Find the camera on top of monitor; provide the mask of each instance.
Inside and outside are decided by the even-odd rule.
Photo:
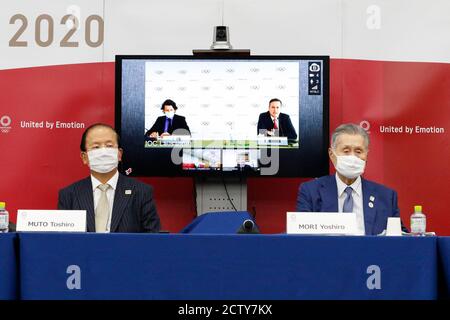
[[[210,48],[214,50],[227,50],[232,49],[232,45],[230,44],[229,37],[229,28],[226,26],[216,26],[214,27],[213,38],[213,43]]]

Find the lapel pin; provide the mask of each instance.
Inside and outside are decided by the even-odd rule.
[[[132,190],[128,190],[130,189],[126,190],[125,189],[125,194],[128,195],[132,194]]]
[[[375,198],[374,196],[370,196],[369,200],[372,202],[376,199]]]
[[[369,202],[368,205],[370,208],[373,208],[374,206],[373,202]]]

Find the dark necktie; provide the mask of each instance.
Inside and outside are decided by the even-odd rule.
[[[343,208],[343,212],[353,212],[353,200],[352,193],[353,189],[352,188],[348,186],[344,191],[347,195],[344,201]]]
[[[173,120],[167,117],[166,118],[164,129],[164,132],[169,132],[169,131],[171,127],[171,122]]]
[[[277,118],[274,118],[274,124],[273,128],[276,129],[278,129],[277,120]]]

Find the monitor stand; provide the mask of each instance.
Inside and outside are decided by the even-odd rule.
[[[231,211],[247,211],[247,182],[245,177],[195,177],[195,183],[197,214],[198,216],[208,212]]]
[[[246,178],[240,177],[195,177],[196,205],[197,216],[208,212],[231,211],[247,211],[247,183]],[[200,57],[221,57],[236,56],[243,57],[250,56],[250,49],[209,50],[207,49],[198,49],[193,51],[193,55]],[[228,198],[226,190],[228,191],[230,200]]]

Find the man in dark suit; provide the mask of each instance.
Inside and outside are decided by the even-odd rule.
[[[336,169],[336,174],[319,178],[302,184],[299,189],[297,200],[297,211],[302,212],[355,212],[357,217],[357,223],[359,234],[364,235],[376,235],[382,233],[386,229],[388,217],[400,217],[397,201],[397,193],[393,190],[371,181],[361,178],[364,171],[369,149],[369,137],[365,130],[354,124],[344,124],[336,128],[332,136],[331,148],[329,148],[329,156]],[[403,231],[407,232],[406,228],[402,225]]]
[[[186,121],[185,117],[181,116],[175,114],[176,110],[178,109],[175,102],[167,98],[162,104],[161,109],[165,115],[158,117],[152,127],[146,132],[146,136],[154,139],[160,136],[165,136],[174,134],[179,135],[190,135],[190,131]]]
[[[281,100],[274,98],[269,101],[269,110],[266,112],[260,114],[257,126],[257,135],[262,133],[269,136],[278,136],[276,135],[286,137],[290,140],[297,140],[297,134],[288,115],[280,112],[282,104]]]
[[[58,209],[69,210],[87,210],[87,232],[158,232],[160,228],[160,221],[152,194],[152,187],[143,183],[120,174],[117,169],[118,163],[121,159],[123,151],[119,146],[120,141],[119,137],[113,128],[107,125],[98,123],[88,127],[83,134],[80,145],[82,162],[90,168],[90,176],[71,185],[59,191]]]

